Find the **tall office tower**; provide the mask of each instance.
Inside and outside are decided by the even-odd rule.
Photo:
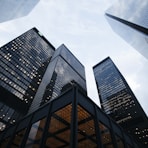
[[[143,144],[144,146],[148,145],[148,119],[145,113],[136,98],[126,81],[120,72],[110,58],[108,57],[93,67],[95,79],[96,81],[98,92],[101,104],[102,109],[109,115],[121,126],[132,135],[133,135],[135,139],[139,142]]]
[[[86,85],[85,72],[84,67],[78,60],[68,49],[63,43],[55,52],[53,56],[49,65],[48,66],[41,83],[35,97],[34,98],[32,105],[30,108],[29,113],[30,113],[38,109],[39,107],[40,106],[44,104],[50,100],[55,98],[68,89],[70,85],[73,85],[73,83],[77,83],[86,95]]]
[[[0,23],[14,19],[28,15],[35,6],[39,1],[40,0],[18,0],[20,1],[16,0],[1,0],[0,3]]]
[[[120,0],[120,1],[111,7],[106,11],[106,17],[110,25],[114,31],[118,34],[127,42],[131,45],[144,56],[148,59],[148,17],[148,1],[144,0],[140,1],[141,0]]]
[[[31,105],[37,90],[42,80],[42,78],[50,61],[55,49],[54,48],[40,33],[36,28],[33,28],[2,47],[0,49],[0,105],[0,130],[3,130],[7,124],[8,125],[14,123],[16,119],[18,120],[21,116],[27,113],[30,106]]]

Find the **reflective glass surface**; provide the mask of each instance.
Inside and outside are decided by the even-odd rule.
[[[99,127],[101,135],[101,139],[103,147],[104,148],[114,148],[112,141],[110,130],[106,127],[103,123],[99,122]]]
[[[119,0],[121,1],[118,1],[111,7],[107,10],[107,13],[111,14],[118,17],[133,23],[137,24],[146,28],[148,28],[148,18],[147,20],[148,12],[148,2],[144,0],[140,1],[142,0],[127,0],[129,1],[123,0]]]
[[[110,58],[108,57],[94,67],[94,73],[98,90],[99,95],[102,108],[105,112],[106,113],[111,117],[121,126],[128,132],[133,135],[136,139],[142,143],[147,143],[145,138],[147,134],[146,133],[145,129],[147,128],[148,120],[145,113],[140,105],[137,100],[124,78]],[[137,127],[138,131],[138,135],[135,127]],[[143,137],[141,131],[143,131]]]
[[[78,106],[78,147],[80,148],[84,147],[87,148],[91,148],[89,147],[93,148],[97,147],[96,135],[95,130],[94,121],[94,117],[92,115],[79,105]]]
[[[84,79],[74,70],[76,69],[73,69],[72,65],[69,65],[63,58],[59,57],[58,58],[55,69],[52,75],[50,82],[46,87],[43,97],[42,104],[43,104],[51,99],[53,99],[60,95],[65,90],[69,88],[69,85],[71,85],[76,82],[78,84],[85,90],[86,90],[86,83]]]
[[[27,104],[31,103],[34,96],[40,83],[47,66],[54,51],[45,41],[42,37],[39,36],[38,32],[32,29],[5,45],[5,46],[1,47],[0,54],[1,61],[0,68],[0,77],[1,81],[0,85],[12,93]]]
[[[68,49],[65,45],[61,45],[57,50],[54,55],[53,58],[57,57],[58,56],[62,56],[63,60],[64,58],[66,62],[70,64],[69,65],[75,69],[75,71],[77,71],[84,80],[85,78],[85,74],[84,67],[79,61]]]
[[[49,126],[46,142],[46,147],[70,147],[70,133],[71,135],[70,129],[71,119],[71,115],[72,105],[70,105],[72,104],[68,105],[61,109],[57,111],[52,114],[51,119],[49,125]]]
[[[131,45],[144,56],[147,58],[148,58],[148,49],[147,51],[148,43],[148,16],[148,3],[146,0],[140,1],[142,0],[131,0],[127,1],[125,0],[121,0],[117,2],[111,7],[106,11],[106,17],[113,30],[118,34],[126,41]]]
[[[40,0],[35,0],[31,1],[27,0],[18,0],[20,1],[15,0],[11,1],[7,0],[1,0],[0,3],[0,15],[1,13],[0,19],[0,23],[6,21],[10,21],[8,20],[14,19],[25,16],[32,10],[39,1]]]
[[[54,48],[49,43],[43,36],[41,36],[37,29],[33,28],[10,42],[2,47],[0,49],[0,88],[1,94],[0,99],[2,102],[3,106],[0,106],[1,112],[0,110],[0,115],[1,119],[5,122],[14,123],[16,119],[20,116],[19,112],[22,114],[26,114],[28,109],[31,104],[39,86],[42,80],[42,78],[54,52]],[[1,130],[2,126],[0,126]]]
[[[40,144],[40,141],[42,138],[43,131],[45,127],[46,118],[44,118],[40,120],[33,124],[30,130],[30,133],[29,133],[25,147],[27,148],[28,147],[39,148]]]
[[[117,135],[115,135],[116,141],[118,148],[124,148],[123,140]]]
[[[20,147],[26,131],[26,127],[25,129],[21,130],[15,134],[12,144],[12,147],[15,148]]]
[[[10,137],[7,137],[9,138],[5,138],[0,144],[0,147],[4,148],[7,147],[8,143],[9,143]]]

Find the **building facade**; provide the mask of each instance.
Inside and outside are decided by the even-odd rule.
[[[144,145],[148,145],[148,119],[146,115],[135,96],[124,78],[111,59],[108,57],[93,67],[95,79],[96,81],[98,92],[101,104],[102,109],[106,112],[105,113],[112,117],[115,121],[129,133],[131,134],[139,141]]]
[[[131,45],[146,58],[148,59],[148,36],[148,18],[147,20],[148,12],[148,2],[144,0],[143,1],[135,0],[129,0],[128,2],[125,0],[120,0],[111,7],[106,11],[106,16],[107,20],[114,31],[118,34],[127,42]]]
[[[25,115],[30,113],[36,110],[41,106],[48,102],[50,99],[54,99],[66,90],[66,86],[71,85],[75,83],[79,84],[86,94],[86,87],[85,72],[84,67],[72,53],[68,49],[65,45],[62,45],[56,50],[36,28],[33,28],[5,45],[0,49],[0,56],[1,60],[0,65],[0,94],[1,92],[0,101],[0,129],[1,131],[11,124],[13,124]]]
[[[37,4],[40,1],[38,0],[18,0],[20,1],[16,0],[11,1],[9,0],[1,0],[0,3],[0,23],[4,23],[2,22],[8,21],[21,17],[28,15]]]
[[[70,88],[57,98],[51,100],[32,114],[28,115],[18,122],[16,125],[12,126],[5,131],[0,134],[0,147],[19,147],[23,148],[28,147],[44,148],[42,147],[59,148],[57,147],[64,148],[91,148],[95,147],[100,148],[140,148],[140,145],[131,137],[127,134],[112,120],[89,98],[86,95],[83,91],[74,85]]]
[[[65,91],[66,90],[66,86],[69,87],[69,85],[72,85],[72,83],[76,83],[80,85],[80,87],[85,91],[83,92],[87,93],[86,88],[85,70],[84,67],[78,60],[68,49],[63,43],[59,48],[56,49],[54,53],[50,63],[47,68],[41,83],[37,92],[35,96],[31,107],[30,108],[29,113],[33,112],[34,111],[44,104],[50,100],[55,98]]]
[[[0,128],[5,127],[5,124],[13,124],[17,118],[18,119],[20,118],[19,117],[27,113],[29,108],[30,107],[35,96],[37,90],[42,80],[42,78],[50,61],[55,49],[40,33],[36,28],[33,28],[0,48],[0,94],[1,92],[0,101],[0,111],[1,109],[0,116]]]

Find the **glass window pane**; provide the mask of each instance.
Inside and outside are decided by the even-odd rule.
[[[95,130],[94,123],[94,117],[83,108],[79,105],[78,106],[78,147],[80,148],[84,147],[86,148],[90,148],[97,147]]]
[[[8,146],[7,145],[10,139],[10,137],[6,138],[2,141],[0,143],[0,147],[4,148]]]
[[[42,137],[43,132],[46,120],[46,118],[44,118],[40,120],[33,124],[30,131],[26,144],[26,147],[30,147],[37,148],[39,147],[40,141]]]
[[[118,148],[124,148],[123,140],[117,135],[115,135],[116,141]]]
[[[112,142],[111,135],[109,130],[106,126],[99,122],[99,126],[101,135],[101,141],[104,148],[114,148]]]
[[[52,114],[49,126],[48,133],[46,141],[46,147],[70,147],[70,134],[71,134],[70,130],[71,118],[71,114],[72,106],[71,104],[57,111]]]
[[[26,130],[26,128],[22,130],[18,132],[17,132],[12,143],[12,147],[16,147],[16,148],[20,146],[24,137]]]

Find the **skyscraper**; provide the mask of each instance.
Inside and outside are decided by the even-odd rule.
[[[98,92],[101,104],[102,109],[109,115],[120,125],[127,131],[131,134],[139,141],[144,145],[148,145],[147,137],[148,135],[148,120],[146,115],[136,98],[126,81],[120,72],[110,58],[108,57],[93,67],[95,79],[96,81]]]
[[[63,43],[59,48],[56,49],[50,63],[47,68],[41,83],[35,97],[34,98],[32,105],[30,108],[29,113],[34,111],[44,104],[50,100],[55,98],[61,94],[65,89],[66,91],[66,87],[68,84],[77,83],[84,91],[85,94],[86,92],[86,85],[85,72],[84,67],[78,60],[68,49]]]
[[[29,114],[36,110],[41,106],[45,104],[50,100],[55,98],[68,89],[70,84],[71,86],[74,83],[78,84],[86,95],[86,87],[85,72],[84,67],[72,53],[68,49],[65,45],[61,45],[56,51],[55,49],[36,28],[33,28],[2,47],[1,46],[0,55],[1,59],[0,64],[0,94],[1,92],[0,101],[0,130],[4,130],[5,127],[10,125],[14,123],[25,115]]]
[[[106,17],[113,30],[118,34],[127,42],[131,45],[144,56],[148,59],[148,17],[148,1],[142,0],[144,1],[136,0],[129,0],[128,2],[125,0],[120,0],[111,7],[106,11]]]
[[[0,94],[1,92],[0,101],[0,125],[4,126],[3,123],[7,124],[14,123],[17,118],[18,120],[20,116],[26,114],[33,100],[37,90],[42,80],[42,78],[50,61],[55,49],[54,48],[40,33],[36,28],[33,28],[2,47],[0,49]]]
[[[14,19],[28,15],[30,12],[35,6],[39,1],[40,0],[18,0],[20,1],[16,0],[1,0],[0,3],[0,23]]]

